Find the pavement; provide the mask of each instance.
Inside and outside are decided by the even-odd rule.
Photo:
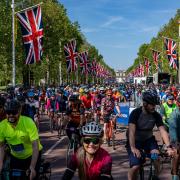
[[[68,140],[67,136],[62,136],[62,138],[58,140],[57,132],[50,133],[48,126],[48,122],[47,117],[46,115],[43,115],[41,119],[40,126],[40,136],[41,142],[44,148],[43,152],[43,156],[45,160],[51,162],[52,172],[51,176],[51,180],[56,180],[61,178],[64,171],[65,171],[66,165],[66,152],[67,148]],[[112,147],[108,147],[105,143],[101,146],[108,151],[111,155],[113,160],[112,169],[112,175],[114,179],[115,180],[126,180],[127,178],[127,174],[129,167],[129,162],[125,146],[126,136],[125,137],[125,132],[117,132],[116,135],[116,148],[114,151]],[[163,180],[169,180],[171,179],[170,170],[170,162],[168,161],[163,163],[163,167],[160,174],[159,178]],[[159,143],[163,143],[161,141],[160,135],[158,131],[155,131],[155,135],[159,142]],[[145,170],[146,180],[149,170],[148,166],[145,166]],[[78,180],[77,173],[77,171],[73,180]]]

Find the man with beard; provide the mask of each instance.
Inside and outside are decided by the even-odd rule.
[[[159,104],[159,99],[158,95],[154,91],[148,90],[143,93],[143,97],[142,98],[143,102],[143,106],[132,111],[129,118],[129,130],[127,134],[128,135],[127,139],[127,150],[129,158],[130,164],[130,168],[128,174],[128,180],[132,180],[136,179],[138,171],[140,167],[144,160],[142,157],[146,157],[141,153],[142,149],[145,153],[149,154],[159,154],[158,145],[153,134],[153,129],[155,125],[157,126],[160,132],[162,138],[167,148],[167,151],[169,155],[173,155],[175,153],[174,152],[171,147],[169,139],[168,134],[164,127],[161,115],[157,112],[155,110],[156,105]],[[157,176],[159,167],[158,160],[155,160],[154,162],[156,173]]]
[[[16,100],[11,100],[5,104],[5,113],[6,111],[7,118],[0,122],[0,174],[3,166],[3,162],[5,154],[5,142],[10,148],[10,169],[19,169],[25,171],[30,172],[30,180],[32,180],[36,177],[38,179],[36,176],[37,172],[39,172],[41,154],[42,146],[39,139],[38,131],[35,124],[32,120],[31,118],[25,116],[21,116],[21,103]]]

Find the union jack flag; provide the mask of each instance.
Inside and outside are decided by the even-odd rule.
[[[90,71],[90,66],[89,68],[90,64],[88,58],[88,53],[86,50],[85,52],[79,53],[80,65],[82,75],[83,74],[88,74]]]
[[[42,18],[41,9],[40,5],[37,6],[32,8],[16,14],[21,26],[23,41],[25,47],[26,53],[26,59],[25,63],[28,64],[32,64],[36,62],[39,62],[41,59],[43,51],[43,46],[42,48],[43,42],[43,29]]]
[[[94,75],[96,75],[97,65],[96,60],[93,60],[91,65],[91,69],[92,75],[96,76]]]
[[[174,69],[178,69],[178,62],[177,57],[176,46],[177,46],[176,42],[171,39],[165,38],[164,40],[166,51],[166,52],[169,62],[170,67],[172,67]]]
[[[144,57],[145,67],[146,71],[146,75],[149,75],[150,71],[150,63],[148,58],[146,57]]]
[[[153,58],[156,68],[157,71],[158,69],[158,59],[160,55],[161,52],[159,52],[155,50],[152,49],[152,54]]]
[[[76,50],[76,40],[73,40],[71,41],[65,45],[64,46],[64,51],[66,58],[67,70],[68,74],[69,72],[73,72],[77,70],[77,66],[78,54]]]

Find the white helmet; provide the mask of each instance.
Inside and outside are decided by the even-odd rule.
[[[96,122],[92,122],[88,123],[84,126],[82,128],[82,136],[102,136],[103,134],[103,128],[99,125],[101,124],[97,124]]]

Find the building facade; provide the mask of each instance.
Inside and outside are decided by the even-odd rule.
[[[116,81],[119,83],[124,83],[126,80],[126,71],[124,70],[117,70],[116,73]]]

